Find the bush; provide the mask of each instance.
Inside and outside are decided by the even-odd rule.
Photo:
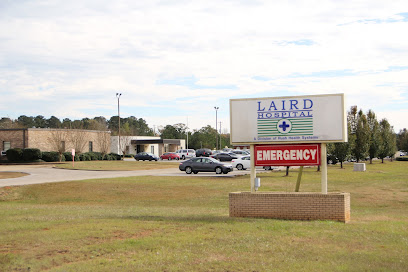
[[[22,149],[18,148],[12,148],[14,149],[9,149],[6,151],[6,155],[8,160],[14,162],[18,161],[22,161],[22,156],[23,154]]]
[[[408,156],[403,156],[401,157],[396,157],[396,161],[408,161]]]
[[[22,150],[22,157],[24,161],[33,161],[41,159],[42,155],[41,151],[39,149],[35,148],[26,148]]]
[[[110,154],[106,154],[103,156],[103,160],[110,160],[108,161],[113,160],[114,160],[114,159]]]
[[[65,156],[65,160],[68,161],[72,161],[72,153],[70,152],[64,152],[63,155]],[[76,161],[80,161],[79,157],[76,153],[75,156],[74,160]]]
[[[109,154],[113,159],[111,160],[121,160],[121,155],[114,153],[109,153]]]
[[[102,160],[103,156],[102,158],[102,153],[98,152],[87,152],[82,154],[86,154],[91,157],[89,158],[92,160]]]
[[[79,155],[80,162],[81,161],[91,161],[91,156],[89,154],[83,153]]]
[[[60,156],[58,152],[53,151],[51,152],[42,152],[42,160],[46,161],[47,162],[59,162],[59,160]],[[62,161],[65,161],[65,156],[62,156]]]

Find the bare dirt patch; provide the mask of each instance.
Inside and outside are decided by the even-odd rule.
[[[16,178],[24,176],[25,176],[29,175],[27,173],[15,172],[0,172],[0,179]]]

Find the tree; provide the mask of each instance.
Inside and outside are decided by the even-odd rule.
[[[358,162],[363,159],[367,158],[370,142],[370,132],[366,116],[361,109],[356,116],[356,113],[352,118],[353,122],[352,123],[351,129],[355,129],[354,133],[355,137],[355,143],[352,149],[352,153],[355,157],[357,161]]]
[[[393,128],[392,128],[387,120],[388,119],[382,119],[379,124],[380,143],[379,148],[378,156],[382,161],[383,164],[384,162],[384,158],[388,156],[393,156],[393,151],[395,154],[394,150],[396,150],[396,140],[394,136]]]
[[[398,150],[401,150],[408,151],[408,130],[405,128],[401,130],[400,131],[397,136],[397,146]]]
[[[343,163],[347,158],[350,154],[350,143],[348,142],[342,142],[338,143],[334,143],[333,154],[339,161],[341,165],[341,168],[343,168]]]
[[[11,119],[7,117],[4,117],[0,119],[0,129],[5,129],[16,128],[20,125],[19,124],[15,122]]]
[[[67,136],[67,132],[64,130],[52,130],[49,138],[48,139],[54,151],[58,152],[59,153],[60,163],[62,160],[62,156],[65,151],[65,145],[68,137]]]
[[[46,128],[46,120],[43,115],[39,115],[34,118],[34,126],[38,128]]]
[[[187,129],[186,125],[182,123],[177,123],[179,124],[170,125],[166,125],[163,129],[159,129],[160,135],[162,139],[185,139],[186,137],[186,133]]]
[[[34,117],[31,116],[29,117],[25,115],[22,115],[17,118],[18,122],[22,127],[27,128],[31,128],[35,126]]]
[[[380,138],[379,131],[379,125],[374,112],[370,109],[367,114],[367,120],[369,128],[370,138],[369,149],[368,151],[370,159],[370,164],[372,164],[372,159],[377,157],[377,156],[379,149],[379,145],[380,141],[379,136]]]
[[[50,117],[50,118],[46,120],[46,127],[53,128],[60,128],[61,126],[61,122],[57,117],[53,116]]]
[[[75,130],[71,130],[69,134],[69,140],[75,150],[77,154],[79,154],[83,152],[85,147],[87,143],[87,137],[86,139],[87,134],[86,130],[82,130],[74,129]]]
[[[103,155],[107,154],[110,148],[111,139],[110,138],[111,135],[105,130],[106,131],[101,131],[98,135],[96,140],[97,144],[99,146],[101,154]]]

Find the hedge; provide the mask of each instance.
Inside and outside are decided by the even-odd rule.
[[[401,157],[396,157],[396,161],[408,161],[408,156],[399,156]]]
[[[18,161],[22,161],[22,157],[23,153],[22,149],[18,148],[14,148],[12,149],[8,149],[6,152],[6,154],[8,161],[14,162]]]
[[[40,149],[34,148],[26,148],[22,150],[22,159],[25,161],[33,161],[41,159],[42,155]]]
[[[63,155],[65,156],[65,160],[68,161],[72,161],[72,153],[70,152],[64,152]],[[76,161],[80,161],[79,157],[76,153],[75,156],[74,160]]]
[[[59,162],[59,160],[60,156],[58,152],[52,151],[50,152],[42,152],[42,160],[43,160],[47,162]],[[65,157],[63,154],[61,157],[61,161],[65,161]]]

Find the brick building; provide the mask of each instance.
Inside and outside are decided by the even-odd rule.
[[[70,151],[75,148],[76,153],[81,153],[91,151],[97,152],[110,153],[111,140],[110,135],[110,131],[80,130],[81,129],[55,129],[33,128],[25,128],[23,129],[0,129],[0,150],[4,155],[4,152],[11,148],[37,148],[43,151],[57,151],[60,149],[64,151]]]

